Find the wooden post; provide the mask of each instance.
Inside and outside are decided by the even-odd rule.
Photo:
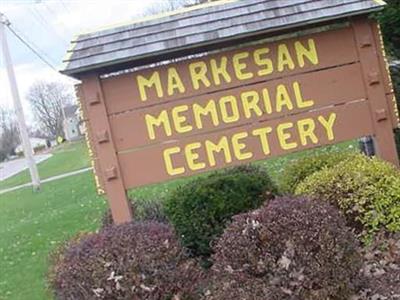
[[[82,82],[82,90],[83,96],[81,100],[89,121],[92,142],[96,152],[100,158],[98,162],[104,181],[105,189],[114,222],[117,224],[132,221],[132,213],[128,201],[125,188],[122,177],[111,132],[102,90],[100,80],[97,74],[92,74],[81,78]]]
[[[394,164],[399,167],[399,162],[393,132],[392,119],[390,114],[391,110],[388,106],[386,98],[385,78],[381,71],[378,53],[380,51],[374,41],[373,22],[366,17],[361,17],[352,19],[352,26],[354,31],[357,48],[361,65],[363,70],[364,82],[370,106],[371,116],[374,126],[374,143],[376,147],[376,152],[379,157]]]
[[[390,110],[393,125],[393,128],[397,128],[400,124],[400,117],[398,112],[396,99],[392,81],[390,76],[390,72],[389,65],[387,61],[384,47],[382,34],[378,23],[373,21],[372,26],[373,32],[374,34],[375,44],[377,48],[381,71],[384,77],[384,84],[387,102]]]

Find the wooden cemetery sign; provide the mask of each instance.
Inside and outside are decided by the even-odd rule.
[[[108,196],[114,219],[118,223],[130,220],[131,216],[126,197],[126,189],[160,182],[312,148],[370,135],[374,137],[377,153],[381,158],[399,165],[392,131],[398,124],[394,97],[384,58],[379,30],[375,22],[363,15],[338,21],[293,29],[288,32],[275,32],[257,35],[257,39],[239,39],[235,46],[225,43],[196,55],[189,51],[182,51],[176,60],[164,55],[163,63],[138,61],[134,70],[101,76],[111,68],[96,65],[94,70],[64,71],[77,77],[83,82],[78,86],[78,94],[87,123],[89,141],[93,155],[98,182]],[[118,62],[117,71],[125,67]]]

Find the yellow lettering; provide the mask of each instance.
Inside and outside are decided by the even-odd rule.
[[[241,133],[234,134],[232,137],[232,146],[234,151],[235,157],[239,160],[243,160],[251,158],[254,155],[250,152],[244,152],[242,151],[246,148],[246,144],[240,142],[240,140],[245,138],[249,135],[248,134],[247,132],[239,132]]]
[[[289,140],[291,138],[291,134],[287,132],[284,131],[293,127],[293,123],[289,122],[290,123],[283,123],[278,125],[277,128],[277,133],[281,148],[285,150],[288,150],[296,148],[298,146],[296,142],[288,142],[288,138]]]
[[[272,107],[269,92],[267,88],[265,88],[262,90],[263,96],[263,101],[265,110],[267,114],[271,114],[272,112]]]
[[[264,67],[257,72],[258,76],[263,76],[271,74],[273,71],[273,65],[272,60],[261,56],[266,55],[270,52],[270,48],[261,48],[256,50],[255,49],[253,56],[254,56],[254,60],[257,66]]]
[[[168,137],[172,135],[172,131],[167,112],[168,111],[164,110],[158,115],[160,116],[156,117],[146,113],[145,118],[148,134],[150,139],[153,140],[155,139],[155,131],[154,126],[158,127],[162,125],[165,133]]]
[[[182,106],[177,106],[172,109],[172,117],[176,131],[179,133],[183,133],[188,132],[192,130],[192,126],[190,125],[184,125],[184,124],[187,120],[187,118],[183,115],[179,115],[182,113],[188,110],[188,106],[186,105],[180,105]]]
[[[305,101],[302,95],[299,83],[297,81],[293,83],[293,87],[295,95],[297,106],[299,108],[304,108],[309,107],[314,105],[314,101],[310,99]]]
[[[272,128],[270,127],[266,127],[262,128],[256,129],[252,131],[253,136],[258,136],[260,140],[262,147],[262,148],[264,155],[269,155],[270,153],[270,149],[268,139],[268,134],[272,132]]]
[[[246,118],[250,118],[252,114],[251,111],[254,111],[257,116],[261,116],[262,115],[262,111],[258,105],[260,99],[259,98],[259,94],[255,91],[247,91],[249,92],[244,92],[241,94],[241,98],[244,111],[245,115]]]
[[[235,122],[239,120],[239,112],[236,98],[233,96],[225,96],[221,98],[219,102],[222,118],[225,123],[230,123]],[[232,113],[229,116],[227,109],[227,104],[229,104],[231,108]]]
[[[202,117],[200,116],[204,116],[210,114],[211,118],[212,121],[214,126],[218,126],[219,125],[219,121],[216,108],[215,102],[214,100],[210,100],[205,107],[203,107],[196,103],[193,106],[193,112],[196,126],[198,129],[202,129],[203,127]]]
[[[242,52],[235,54],[233,57],[233,63],[236,76],[239,80],[244,80],[249,79],[253,77],[253,73],[249,72],[245,72],[246,67],[247,69],[247,64],[243,62],[241,62],[241,60],[246,58],[250,55],[249,54],[248,52]]]
[[[226,56],[222,56],[221,59],[220,64],[218,67],[217,62],[214,58],[210,60],[211,71],[215,85],[220,85],[221,83],[220,76],[221,78],[222,76],[225,81],[225,82],[230,83],[231,82],[231,78],[228,72],[227,71],[227,62],[228,60]]]
[[[175,168],[173,165],[171,157],[171,155],[180,153],[180,151],[181,151],[179,147],[173,147],[164,150],[163,155],[166,169],[168,174],[172,176],[181,174],[185,172],[185,169],[182,167]]]
[[[303,45],[300,41],[296,41],[295,44],[295,48],[297,56],[298,63],[301,68],[305,67],[305,62],[304,57],[306,57],[311,64],[316,65],[320,62],[319,61],[316,49],[314,40],[310,38],[309,40],[308,38],[308,49],[305,47]]]
[[[336,113],[331,113],[329,116],[328,120],[327,120],[322,116],[318,116],[318,120],[325,129],[327,134],[328,140],[330,141],[334,140],[334,137],[333,126],[336,119]]]
[[[290,70],[292,70],[295,68],[295,65],[293,61],[287,46],[285,45],[287,44],[280,44],[278,47],[278,71],[280,72],[284,71],[286,65]]]
[[[185,92],[185,88],[177,71],[176,68],[172,67],[168,69],[168,95],[170,96],[174,94],[174,90],[177,89],[179,93],[183,93]]]
[[[232,162],[232,158],[228,143],[227,137],[223,136],[216,145],[212,142],[208,140],[205,141],[206,150],[210,166],[215,166],[216,162],[214,154],[216,152],[218,153],[222,151],[224,152],[225,163],[230,163]]]
[[[137,83],[139,90],[140,97],[142,101],[146,101],[148,98],[147,99],[146,87],[150,88],[154,86],[156,89],[157,96],[160,98],[163,97],[163,92],[161,84],[160,77],[159,73],[155,70],[149,79],[147,79],[141,75],[136,76]]]
[[[204,168],[206,167],[205,163],[201,162],[197,162],[198,158],[199,160],[199,155],[197,152],[193,152],[193,150],[199,149],[201,146],[201,144],[197,142],[198,143],[194,143],[188,144],[185,148],[185,154],[186,160],[190,169],[196,171],[194,170],[199,170]]]
[[[207,65],[202,61],[198,61],[200,62],[195,62],[190,64],[189,67],[189,71],[191,76],[192,84],[194,89],[197,90],[200,88],[200,81],[205,87],[209,87],[211,84],[208,78],[207,77]]]
[[[293,105],[291,101],[290,97],[286,88],[283,84],[279,84],[277,87],[276,100],[276,111],[280,113],[285,105],[289,111],[293,109]]]
[[[315,124],[313,119],[309,118],[307,119],[303,119],[298,121],[297,124],[299,134],[301,143],[304,147],[305,146],[309,143],[307,143],[307,138],[309,138],[310,139],[312,143],[316,144],[318,143],[318,139],[314,132],[315,128]]]

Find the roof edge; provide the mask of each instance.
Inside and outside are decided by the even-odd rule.
[[[240,0],[220,0],[218,1],[208,2],[187,7],[183,7],[175,10],[165,12],[147,16],[138,18],[137,19],[119,22],[113,23],[84,31],[77,34],[72,42],[76,42],[79,37],[90,34],[111,29],[122,27],[154,20],[176,15],[196,10],[204,8],[216,6],[236,2]],[[373,1],[379,1],[375,0]]]
[[[154,56],[165,55],[184,50],[190,50],[200,46],[205,47],[212,45],[214,43],[220,43],[242,39],[256,35],[265,34],[274,32],[278,33],[289,29],[302,26],[313,25],[324,22],[339,20],[345,18],[368,14],[382,10],[386,4],[383,0],[371,0],[375,2],[381,2],[378,6],[348,13],[339,14],[335,16],[323,17],[304,22],[300,22],[291,24],[277,28],[271,28],[266,30],[256,31],[217,40],[212,40],[202,43],[198,43],[187,46],[178,47],[173,49],[169,49],[166,51],[161,51],[132,58],[124,58],[110,62],[93,64],[94,65],[78,68],[68,69],[69,61],[65,61],[63,67],[58,71],[61,73],[75,78],[84,73],[87,73],[96,70],[108,68],[114,65],[142,60]],[[73,51],[66,54],[72,55]]]

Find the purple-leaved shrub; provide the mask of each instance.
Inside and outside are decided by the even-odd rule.
[[[115,226],[110,226],[98,233],[88,235],[72,241],[63,251],[59,251],[57,257],[50,273],[50,284],[54,292],[56,299],[105,299],[154,300],[181,299],[197,299],[197,284],[202,277],[202,271],[193,260],[186,257],[173,231],[168,225],[154,222],[138,222]]]
[[[358,247],[357,241],[354,235],[345,225],[345,221],[336,208],[324,202],[302,198],[277,198],[259,209],[252,212],[236,215],[214,247],[213,283],[203,299],[212,300],[250,299],[313,299],[317,300],[332,299],[346,299],[354,292],[361,264],[361,258],[357,251]]]

